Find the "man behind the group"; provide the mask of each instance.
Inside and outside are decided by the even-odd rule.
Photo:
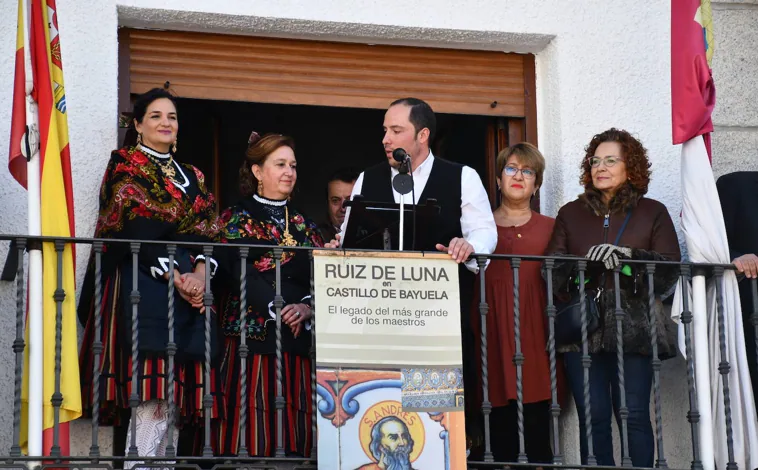
[[[473,406],[477,391],[477,376],[471,319],[471,306],[475,273],[478,269],[475,259],[463,265],[472,253],[491,254],[497,245],[497,232],[488,197],[480,178],[476,171],[469,167],[437,158],[429,151],[436,129],[436,118],[430,106],[423,101],[415,98],[404,98],[392,102],[385,114],[383,144],[387,160],[362,172],[353,187],[352,196],[361,195],[366,201],[398,203],[403,196],[405,204],[424,203],[426,199],[435,198],[440,208],[440,215],[433,230],[436,238],[431,246],[416,246],[417,250],[430,251],[437,250],[448,253],[460,266],[461,331],[462,337],[464,387],[466,391],[466,413],[467,431],[470,435],[479,433],[473,427],[482,413]],[[412,192],[402,196],[392,187],[392,179],[397,175],[400,164],[393,157],[393,151],[399,148],[403,149],[410,155],[416,202]],[[349,207],[340,232],[344,234],[350,215]],[[326,246],[337,247],[340,242],[335,240]]]
[[[757,309],[753,304],[751,288],[749,279],[758,277],[758,221],[756,206],[758,202],[758,172],[735,172],[720,177],[717,181],[717,188],[721,204],[732,262],[736,267],[738,272],[746,277],[739,283],[745,340],[746,353],[751,379],[754,397],[758,402],[758,362],[756,358],[755,329],[752,322],[752,315]]]
[[[343,205],[345,201],[350,199],[353,187],[358,176],[358,172],[351,168],[344,168],[338,170],[331,175],[327,183],[328,220],[319,226],[322,238],[326,241],[332,240],[340,230],[345,217],[346,209]]]

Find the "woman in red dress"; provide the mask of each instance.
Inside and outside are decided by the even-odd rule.
[[[486,271],[486,300],[489,305],[487,323],[489,398],[493,407],[490,417],[490,443],[496,462],[516,462],[519,454],[516,366],[513,361],[516,348],[514,320],[514,282],[511,262],[504,260],[493,260]],[[525,451],[530,463],[552,463],[552,453],[550,442],[550,408],[551,392],[549,358],[547,354],[546,289],[541,273],[541,263],[537,261],[522,261],[519,268],[520,324],[521,349],[525,359],[522,367],[524,416]],[[554,220],[531,210],[530,201],[542,183],[545,161],[538,149],[529,143],[521,143],[503,150],[497,157],[498,185],[502,202],[494,212],[498,233],[498,243],[494,254],[543,255],[551,236]]]

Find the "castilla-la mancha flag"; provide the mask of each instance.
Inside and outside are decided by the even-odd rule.
[[[29,1],[29,51],[33,81],[32,97],[38,108],[40,141],[40,189],[41,235],[46,236],[75,237],[73,197],[66,110],[66,103],[56,5],[55,0],[19,0],[17,44],[9,161],[9,169],[14,178],[25,188],[27,181],[26,159],[21,152],[26,130],[24,46],[25,20],[21,1]],[[63,251],[62,284],[66,296],[62,303],[62,330],[60,390],[64,400],[60,409],[61,455],[68,455],[68,422],[82,416],[79,376],[75,303],[75,255],[73,246],[67,245]],[[54,297],[58,280],[57,253],[53,244],[44,242],[43,247],[43,394],[43,426],[46,442],[54,423],[52,399],[55,387],[56,303]],[[22,398],[22,430],[21,443],[24,448],[28,438],[27,433],[29,366],[27,346],[25,353]],[[45,442],[43,447],[46,453],[50,443]]]
[[[671,57],[672,139],[674,144],[681,144],[682,226],[690,261],[696,263],[731,264],[727,235],[717,188],[711,166],[712,153],[709,136],[714,129],[711,115],[716,104],[716,91],[711,71],[711,58],[715,52],[711,0],[671,0]],[[733,270],[726,270],[720,283],[716,276],[705,279],[705,305],[694,305],[691,297],[688,304],[694,311],[694,340],[695,372],[700,420],[700,459],[705,470],[731,468],[758,469],[758,422],[747,360],[737,279]],[[694,288],[683,289],[680,281],[674,301],[673,315],[683,311],[683,295],[690,297]],[[679,325],[680,349],[685,355],[684,327]],[[727,361],[730,367],[728,375],[721,377],[722,361]],[[725,334],[720,334],[715,322],[721,316]]]

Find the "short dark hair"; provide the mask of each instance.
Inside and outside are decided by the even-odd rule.
[[[132,112],[132,118],[138,122],[141,123],[150,104],[156,100],[164,98],[170,100],[176,108],[177,106],[176,98],[167,90],[163,88],[153,88],[138,97],[135,101]]]
[[[436,117],[430,105],[424,101],[416,98],[409,97],[396,100],[390,104],[390,107],[397,105],[404,105],[410,107],[409,120],[413,125],[417,135],[423,128],[429,129],[429,142],[430,146],[436,134]]]
[[[356,181],[359,176],[359,172],[355,169],[351,167],[346,168],[341,168],[332,173],[329,177],[327,181],[327,185],[334,181],[339,181],[347,183],[352,183]]]
[[[154,88],[138,96],[135,101],[133,107],[132,112],[124,115],[128,120],[127,130],[124,137],[123,146],[127,147],[136,146],[138,132],[137,134],[134,121],[141,123],[150,104],[159,99],[165,98],[169,100],[173,103],[175,108],[178,108],[176,97],[167,90],[163,88]]]

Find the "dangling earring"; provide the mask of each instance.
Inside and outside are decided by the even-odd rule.
[[[141,145],[142,143],[142,134],[140,133],[139,132],[136,141],[136,145]]]
[[[172,146],[172,150],[174,154],[177,152],[177,147],[178,137],[173,144]]]
[[[257,192],[259,196],[263,196],[263,185],[262,181],[259,180],[258,183]]]

